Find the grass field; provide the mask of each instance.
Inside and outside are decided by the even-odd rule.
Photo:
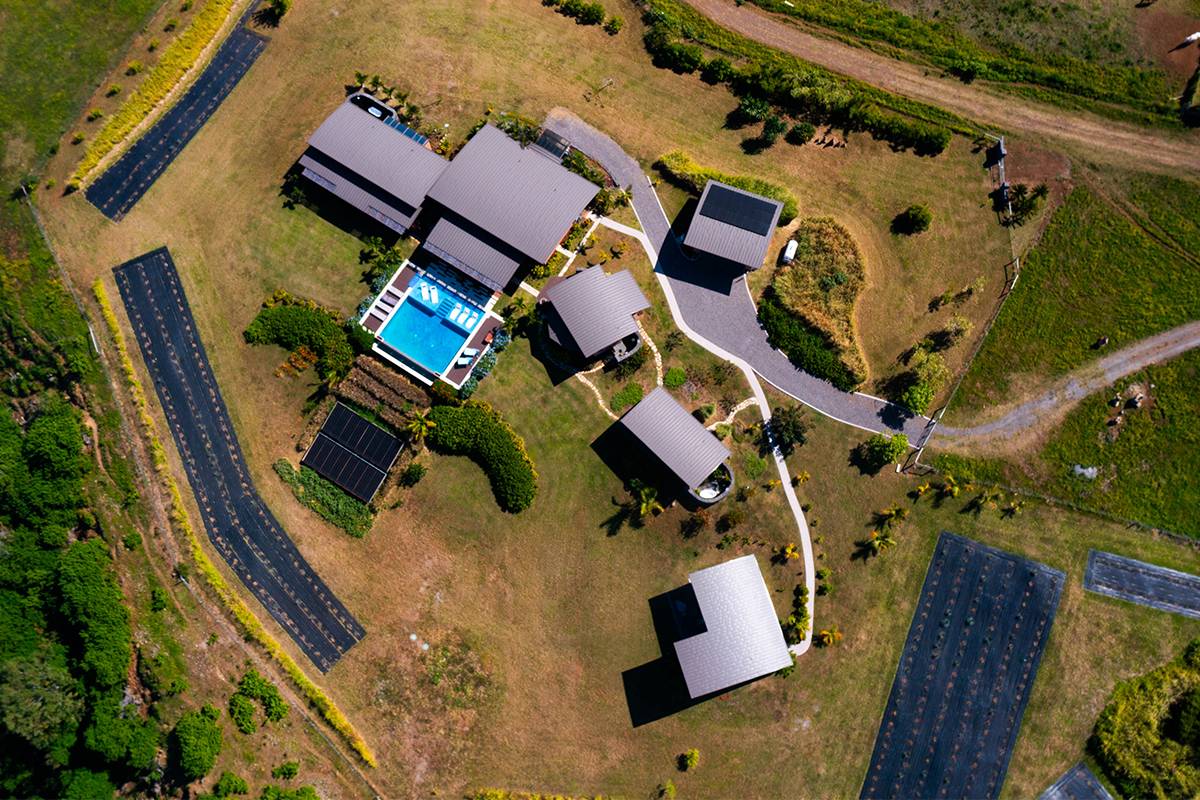
[[[837,649],[811,651],[788,679],[771,678],[644,728],[630,728],[620,673],[659,656],[646,599],[684,582],[688,571],[746,552],[758,553],[782,614],[800,577],[795,566],[767,566],[768,550],[796,538],[780,492],[758,491],[741,529],[752,542],[719,549],[715,530],[682,540],[679,509],[608,535],[623,488],[589,445],[611,423],[578,380],[554,386],[523,340],[514,343],[479,390],[525,438],[540,475],[538,499],[515,517],[498,511],[480,468],[465,459],[424,455],[431,472],[361,540],[351,540],[299,505],[270,469],[277,457],[292,455],[313,377],[275,378],[283,352],[246,346],[240,336],[264,296],[280,286],[349,313],[363,296],[356,238],[307,209],[286,210],[278,193],[282,178],[357,69],[402,79],[430,120],[464,133],[489,103],[537,117],[556,103],[570,106],[647,163],[673,146],[728,172],[766,174],[796,191],[804,215],[833,215],[853,232],[867,260],[867,285],[859,302],[860,332],[869,362],[881,371],[936,323],[927,309],[930,298],[983,277],[998,292],[1009,245],[991,213],[979,155],[961,140],[936,159],[918,159],[856,135],[845,148],[779,146],[758,157],[742,153],[743,132],[723,127],[734,100],[726,91],[649,65],[632,5],[607,3],[628,22],[618,37],[574,24],[531,0],[431,4],[418,16],[375,0],[338,7],[297,3],[251,72],[121,225],[109,224],[79,197],[41,199],[53,237],[77,283],[106,276],[113,265],[163,243],[170,245],[256,484],[306,557],[369,631],[322,682],[363,732],[382,763],[372,776],[384,796],[449,795],[477,785],[644,797],[668,777],[693,797],[856,795],[935,534],[944,526],[1067,569],[1071,580],[1010,772],[1009,796],[1033,796],[1078,758],[1095,715],[1116,679],[1146,670],[1198,632],[1198,624],[1083,595],[1079,585],[1088,543],[1182,568],[1192,556],[1185,550],[1114,527],[1035,506],[1013,522],[961,514],[961,504],[920,508],[901,533],[901,546],[869,565],[849,558],[877,510],[902,500],[911,485],[895,475],[861,476],[847,462],[860,433],[815,418],[812,438],[791,461],[814,476],[801,489],[836,589],[817,601],[817,627],[837,623],[847,636]],[[930,233],[898,242],[887,230],[892,216],[914,201],[928,203],[936,216]],[[673,757],[691,746],[701,749],[702,765],[695,774],[676,774]],[[704,357],[689,344],[666,355],[668,365],[699,363]],[[657,308],[644,321],[661,346],[668,322]],[[624,262],[651,286],[648,263]],[[736,443],[735,470],[744,469],[747,442]],[[49,169],[61,178],[71,165],[61,155]]]
[[[1014,403],[1052,379],[1097,358],[1092,345],[1102,337],[1109,337],[1108,350],[1113,350],[1195,318],[1200,302],[1200,281],[1195,262],[1164,246],[1091,188],[1078,185],[1053,216],[1039,244],[1025,258],[1020,279],[967,374],[946,418],[951,423],[974,421],[996,409]],[[1190,184],[1175,182],[1179,205],[1158,195],[1146,213],[1154,215],[1159,226],[1194,235],[1186,204],[1195,202],[1183,193]]]

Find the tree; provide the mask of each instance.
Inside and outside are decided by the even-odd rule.
[[[618,16],[613,16],[608,19],[603,26],[606,33],[608,33],[611,37],[617,35],[623,27],[623,19]]]
[[[773,112],[770,103],[759,97],[752,95],[747,95],[741,98],[735,112],[738,118],[746,122],[753,122],[764,121]]]
[[[677,765],[680,771],[689,771],[695,769],[698,765],[700,758],[699,750],[694,747],[680,754],[677,758]]]
[[[782,118],[775,114],[771,114],[764,120],[761,138],[762,141],[769,146],[775,144],[779,138],[788,130],[787,124]]]
[[[896,545],[896,540],[893,533],[890,529],[885,528],[881,530],[873,530],[867,539],[858,542],[857,544],[861,553],[865,556],[874,557],[880,555],[883,551]]]
[[[730,61],[722,56],[717,56],[705,63],[701,69],[701,79],[706,82],[713,85],[726,82],[732,78],[734,74],[734,69]]]
[[[218,798],[224,798],[236,795],[243,795],[249,793],[249,786],[246,780],[235,774],[225,770],[213,787],[213,794]]]
[[[177,723],[172,733],[173,754],[182,773],[190,782],[203,777],[211,770],[222,748],[222,732],[217,723],[220,713],[216,708],[207,704],[200,709],[185,713]]]
[[[912,235],[926,231],[930,226],[932,219],[932,212],[923,204],[914,204],[893,218],[891,226],[893,234]]]
[[[884,466],[897,462],[906,455],[909,447],[909,442],[906,434],[896,434],[890,437],[884,434],[874,434],[862,445],[865,461],[871,468],[880,469]]]
[[[52,659],[47,648],[42,648],[28,656],[11,659],[0,665],[0,719],[8,731],[24,739],[35,748],[46,753],[52,763],[65,763],[67,752],[74,740],[85,706],[79,696],[77,683],[58,659]]]
[[[774,412],[763,430],[764,435],[760,443],[765,448],[768,438],[773,439],[774,443],[785,457],[791,456],[797,447],[805,444],[810,425],[802,407],[796,404],[780,407]]]
[[[432,420],[427,412],[419,412],[410,419],[407,425],[407,429],[413,442],[419,444],[423,442],[426,437],[437,424],[434,420]]]
[[[816,128],[811,122],[803,121],[792,126],[785,137],[787,142],[794,145],[802,145],[812,140],[816,133]]]
[[[63,800],[101,800],[105,798],[112,798],[116,792],[116,788],[106,774],[86,769],[78,769],[65,772],[61,778]]]
[[[842,640],[843,635],[836,625],[828,629],[822,629],[817,635],[816,642],[819,647],[829,647],[838,644]]]
[[[277,22],[283,18],[290,9],[293,0],[269,0],[269,9],[272,17]]]
[[[664,508],[658,499],[658,489],[638,482],[630,488],[634,498],[635,514],[638,520],[644,520],[647,516],[656,515],[662,512]]]

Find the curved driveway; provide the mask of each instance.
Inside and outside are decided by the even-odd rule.
[[[914,446],[922,443],[929,430],[930,420],[889,402],[860,393],[848,393],[795,367],[782,352],[772,347],[757,320],[757,312],[741,271],[735,272],[703,258],[690,259],[684,255],[654,191],[640,165],[613,140],[566,109],[556,108],[549,112],[544,126],[560,134],[603,165],[620,185],[631,187],[635,212],[658,259],[655,267],[688,327],[712,344],[748,363],[763,379],[802,403],[831,418],[872,432],[905,433]]]

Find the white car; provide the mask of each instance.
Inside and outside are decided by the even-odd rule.
[[[782,263],[789,264],[793,262],[799,245],[795,239],[791,239],[786,244],[781,257]]]

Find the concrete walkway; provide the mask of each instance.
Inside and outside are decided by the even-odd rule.
[[[674,294],[671,279],[657,268],[661,263],[658,244],[669,238],[669,245],[679,252],[673,237],[669,237],[670,226],[653,190],[638,164],[610,138],[565,109],[556,108],[550,111],[544,126],[562,135],[604,166],[620,185],[633,187],[634,210],[644,231],[639,231],[604,218],[600,222],[635,238],[641,243],[656,271],[675,323],[683,333],[702,347],[739,368],[750,386],[764,422],[771,419],[770,407],[754,369],[746,360],[722,348],[691,327]],[[768,441],[789,507],[797,524],[803,557],[805,582],[808,592],[807,609],[811,625],[803,641],[788,648],[794,656],[803,655],[810,648],[814,626],[815,562],[808,526],[792,485],[786,462],[778,446]]]

